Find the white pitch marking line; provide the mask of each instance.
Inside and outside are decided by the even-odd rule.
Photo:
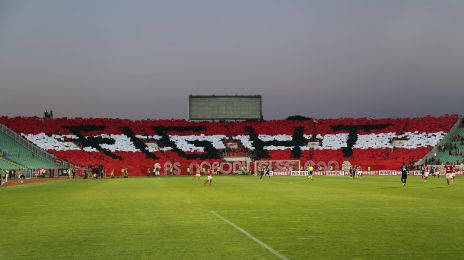
[[[272,248],[260,240],[256,238],[245,230],[240,227],[232,222],[228,220],[216,212],[214,211],[209,211],[218,218],[230,225],[242,233],[246,236],[254,241],[272,253],[279,258],[283,260],[288,260],[288,258],[281,254],[277,251]]]

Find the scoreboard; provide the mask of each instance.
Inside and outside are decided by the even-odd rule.
[[[260,95],[250,96],[214,96],[216,95],[208,96],[203,96],[189,95],[189,120],[262,120],[262,98]]]

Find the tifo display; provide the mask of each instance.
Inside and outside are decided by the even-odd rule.
[[[453,126],[461,120],[456,114],[437,117],[382,119],[354,118],[257,121],[225,122],[195,122],[184,120],[134,120],[99,118],[68,118],[44,119],[36,117],[0,117],[0,123],[22,136],[38,147],[76,166],[100,165],[108,171],[120,172],[124,168],[132,175],[145,175],[148,169],[153,169],[156,163],[163,167],[167,162],[173,166],[173,174],[192,174],[192,165],[228,163],[242,163],[231,173],[255,171],[252,161],[273,160],[299,160],[298,168],[294,167],[288,170],[305,170],[310,165],[324,166],[324,170],[342,170],[343,165],[355,165],[363,170],[398,170],[404,161],[409,167],[425,157],[433,148],[445,140]]]

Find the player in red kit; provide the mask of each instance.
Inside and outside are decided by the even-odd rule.
[[[428,178],[430,173],[430,168],[432,167],[425,165],[423,171],[424,172],[423,177],[424,182],[428,182]]]
[[[201,174],[201,170],[198,168],[196,171],[196,173],[194,179],[194,180],[198,180],[196,181],[200,180]]]
[[[453,184],[454,174],[454,169],[453,165],[449,164],[448,163],[445,167],[446,173],[446,179],[448,186],[451,186]]]
[[[205,187],[208,183],[210,187],[212,184],[213,176],[212,178],[212,173],[211,168],[208,172],[207,177],[207,179],[204,183]]]

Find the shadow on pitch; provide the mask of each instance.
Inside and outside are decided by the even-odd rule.
[[[435,187],[431,187],[430,189],[444,189],[449,187],[446,186],[439,186]]]

